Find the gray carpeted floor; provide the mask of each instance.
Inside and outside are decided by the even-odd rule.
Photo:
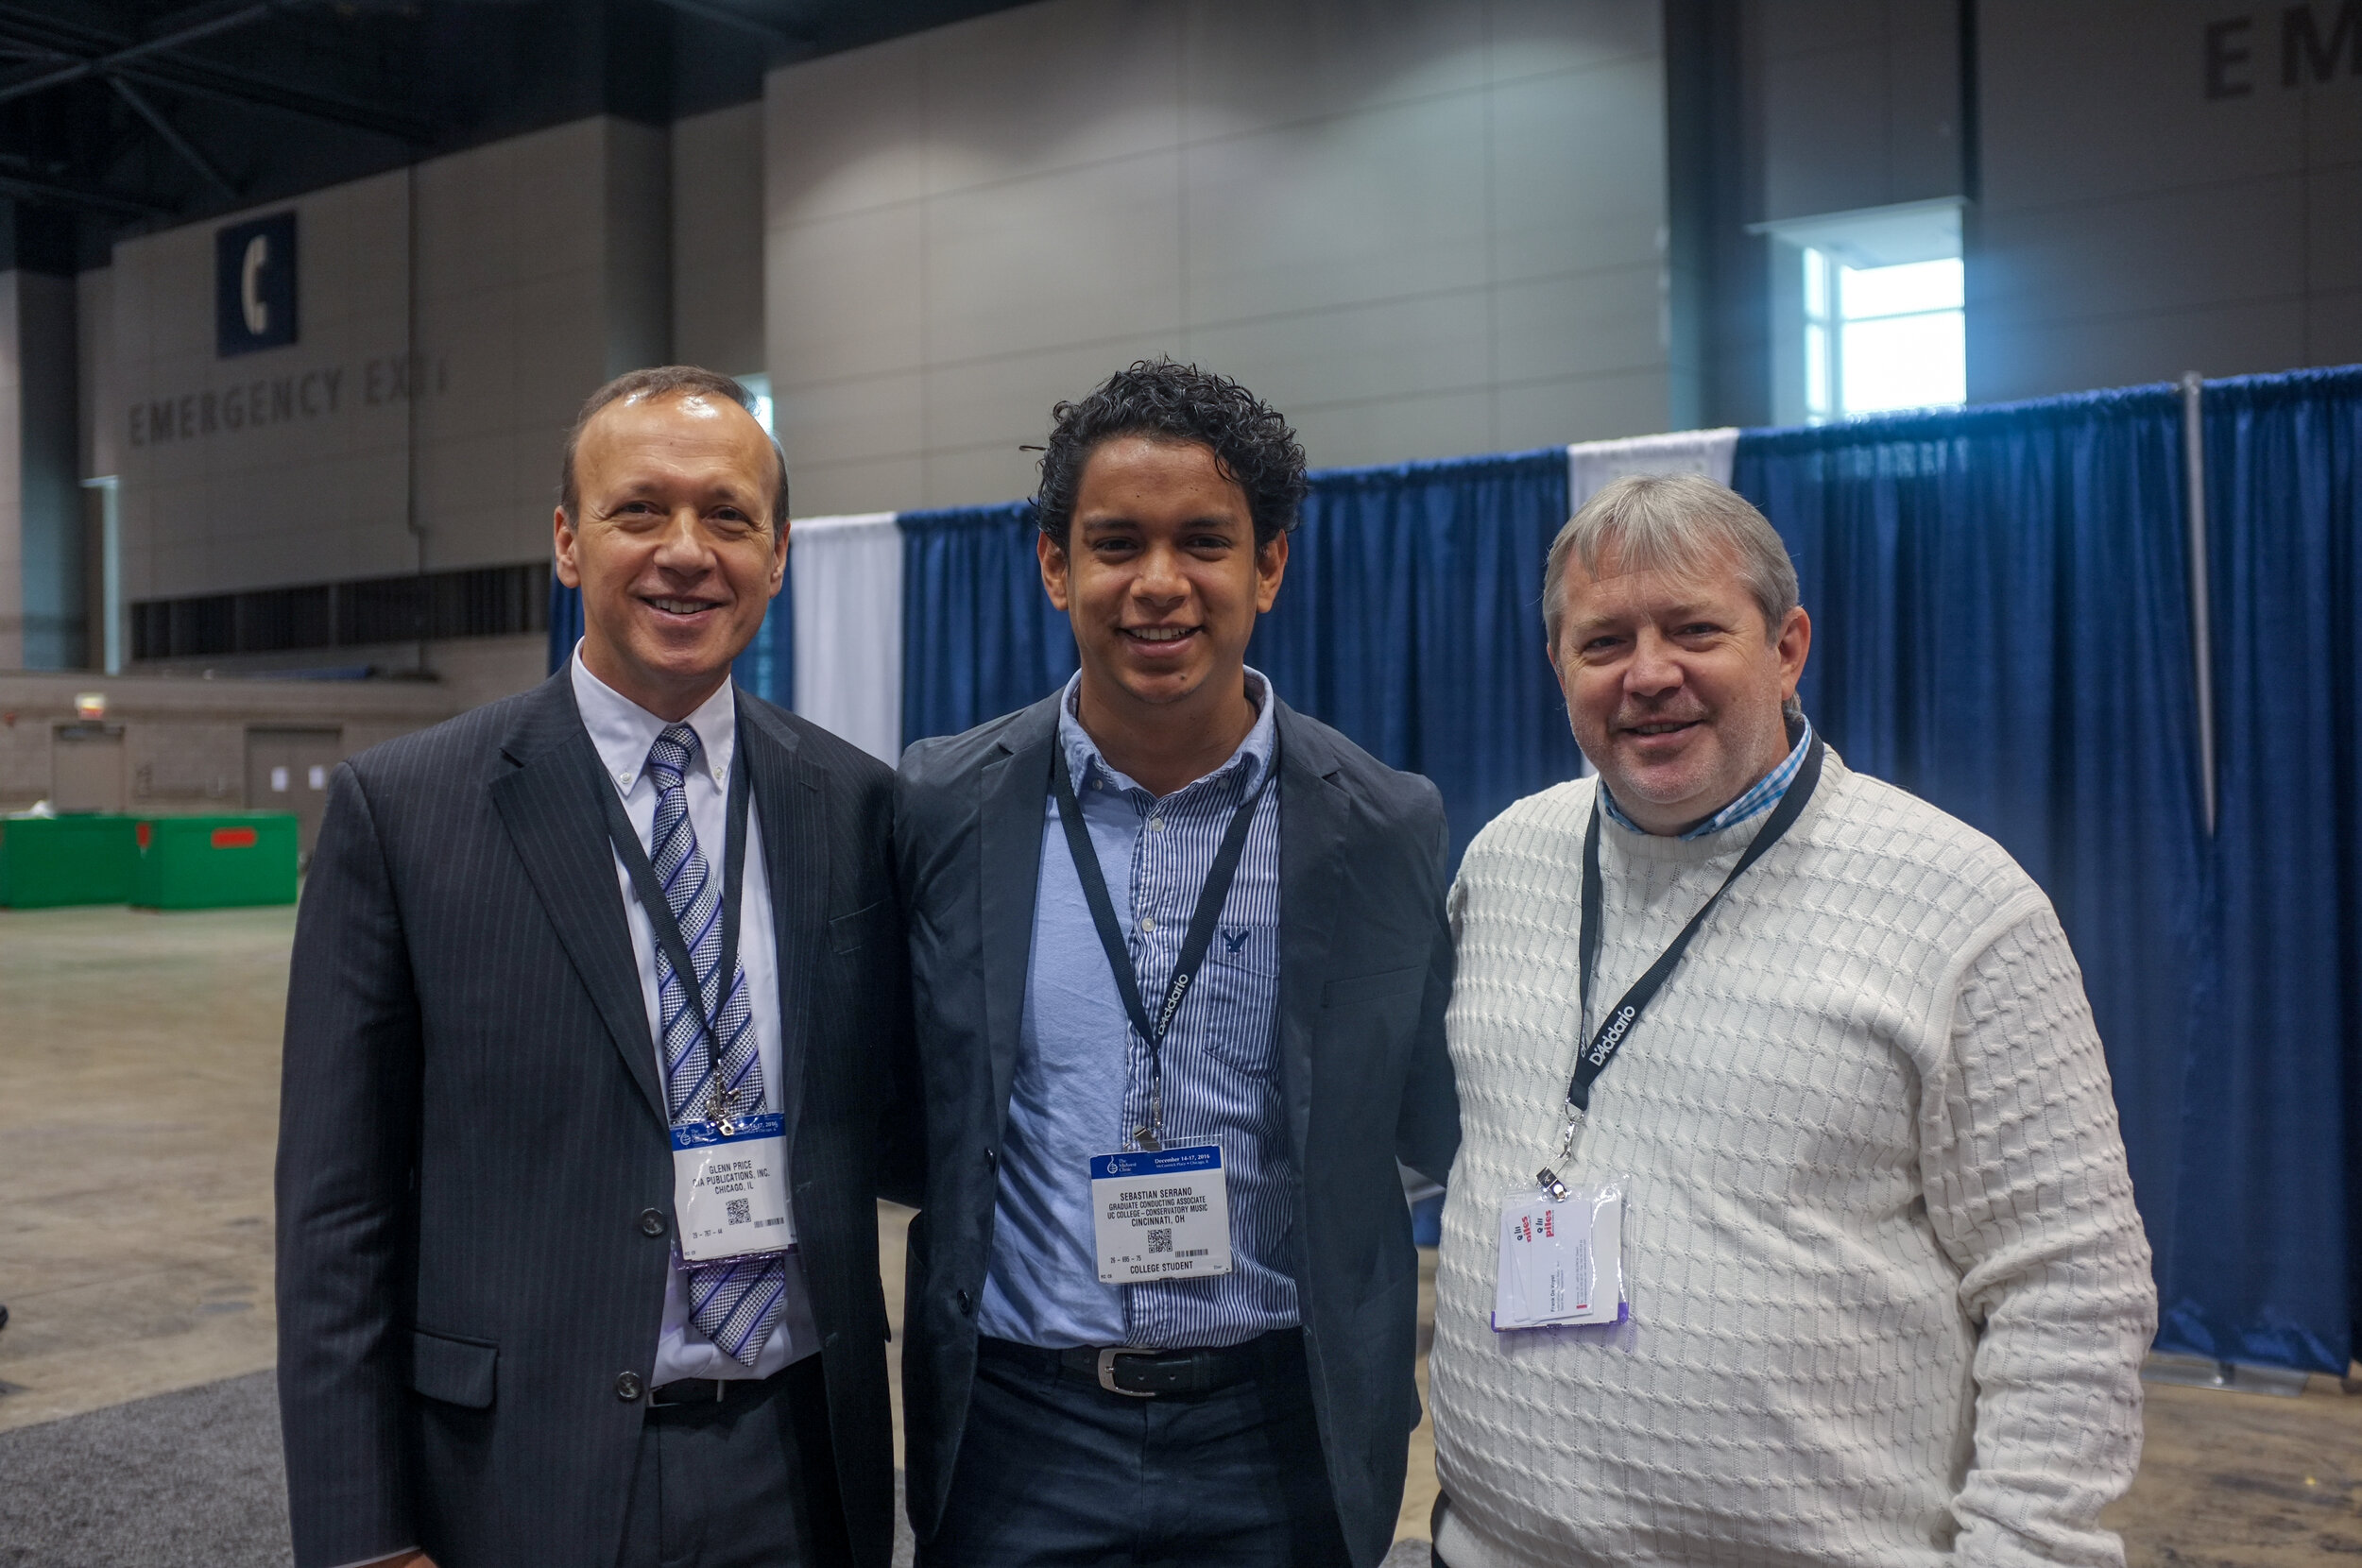
[[[210,1568],[282,1568],[291,1562],[273,1373],[262,1372],[0,1434],[0,1568],[178,1568],[196,1562]],[[1427,1568],[1426,1543],[1405,1542],[1389,1554],[1385,1568]],[[897,1568],[911,1563],[912,1542],[898,1510]]]
[[[0,1564],[11,1568],[163,1568],[195,1562],[244,1568],[291,1563],[273,1373],[262,1372],[0,1434]]]

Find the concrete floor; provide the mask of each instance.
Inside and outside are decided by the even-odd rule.
[[[0,1338],[0,1432],[272,1366],[270,1178],[277,1104],[277,1055],[293,910],[164,914],[105,909],[0,912],[0,1297],[12,1318]],[[2133,1568],[2202,1563],[2274,1568],[2362,1554],[2362,1402],[2318,1376],[2298,1399],[2150,1384],[2146,1459],[2134,1489],[2107,1517],[2125,1537]],[[1415,1432],[1399,1535],[1423,1538],[1434,1489],[1429,1428]],[[899,1323],[904,1211],[881,1206],[888,1304]],[[1432,1307],[1432,1256],[1423,1269],[1422,1350]]]

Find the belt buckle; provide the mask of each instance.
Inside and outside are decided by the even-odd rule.
[[[1126,1389],[1120,1387],[1114,1381],[1115,1359],[1121,1355],[1145,1356],[1148,1353],[1118,1347],[1108,1347],[1099,1350],[1097,1359],[1097,1376],[1099,1384],[1105,1390],[1126,1397],[1148,1399],[1156,1397],[1154,1392]]]

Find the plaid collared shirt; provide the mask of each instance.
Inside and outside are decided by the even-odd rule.
[[[1799,733],[1790,753],[1778,765],[1719,811],[1677,835],[1681,840],[1692,840],[1728,828],[1772,809],[1784,795],[1801,767],[1814,736],[1808,720],[1799,720]],[[1611,793],[1602,786],[1600,794],[1606,814],[1621,827],[1635,832],[1644,831],[1618,808]]]

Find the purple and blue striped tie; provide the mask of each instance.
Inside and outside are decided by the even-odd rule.
[[[646,770],[659,791],[649,857],[692,959],[706,1017],[714,1018],[719,1048],[709,1050],[699,1013],[660,944],[656,958],[669,1120],[675,1126],[704,1121],[712,1099],[716,1068],[728,1104],[742,1116],[761,1108],[764,1088],[745,971],[734,962],[727,995],[721,994],[722,887],[710,874],[688,816],[683,778],[700,742],[689,724],[666,726],[649,750]],[[693,1321],[713,1343],[750,1368],[784,1311],[787,1278],[784,1254],[771,1253],[706,1263],[685,1262]]]

